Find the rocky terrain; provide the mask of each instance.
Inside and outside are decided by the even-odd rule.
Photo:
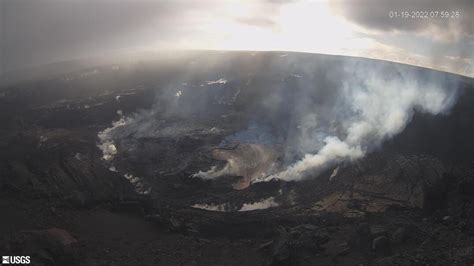
[[[315,83],[331,87],[332,73],[325,73],[328,80],[305,77],[293,64],[305,65],[312,61],[322,62],[322,69],[338,68],[345,62],[361,59],[316,55],[294,54],[288,67],[280,67],[280,60],[289,60],[287,53],[215,52],[200,52],[135,63],[107,65],[4,86],[0,90],[0,210],[0,250],[2,255],[30,255],[33,265],[407,265],[472,265],[474,261],[474,116],[474,84],[472,79],[408,66],[395,66],[412,71],[456,79],[459,92],[455,103],[447,113],[436,115],[416,111],[402,132],[392,137],[360,159],[340,162],[316,175],[297,181],[272,180],[268,182],[255,182],[258,178],[283,170],[286,162],[297,156],[296,146],[288,141],[293,124],[279,121],[290,114],[282,106],[292,105],[291,98],[276,111],[272,102],[257,100],[273,94],[275,89]],[[366,60],[389,70],[395,64]],[[325,99],[315,98],[314,102],[324,107]]]

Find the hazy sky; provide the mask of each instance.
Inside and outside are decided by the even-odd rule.
[[[227,49],[250,50],[284,50],[360,56],[425,66],[462,74],[474,77],[474,0],[340,0],[332,1],[314,0],[256,0],[252,1],[218,0],[177,0],[171,1],[149,0],[0,0],[0,72],[62,60],[99,55],[112,51],[136,49]],[[391,11],[395,11],[402,16],[391,18]]]

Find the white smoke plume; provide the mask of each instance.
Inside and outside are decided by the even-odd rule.
[[[200,209],[211,211],[225,212],[230,208],[228,203],[224,203],[222,204],[195,204],[190,207]]]
[[[119,120],[112,122],[112,126],[103,130],[98,133],[98,137],[100,141],[100,143],[96,146],[102,151],[103,155],[102,159],[107,161],[111,161],[115,156],[117,153],[117,149],[113,140],[110,136],[110,133],[114,131],[116,128],[123,127],[126,123],[125,119],[122,116]]]
[[[284,171],[256,180],[256,182],[267,181],[274,179],[287,180],[300,180],[306,177],[315,176],[342,161],[351,161],[361,158],[367,153],[380,146],[383,141],[401,132],[411,119],[415,111],[436,114],[446,112],[453,104],[457,95],[457,87],[443,79],[435,76],[421,77],[416,72],[405,69],[399,69],[398,73],[388,73],[380,71],[375,68],[367,68],[360,65],[348,64],[345,70],[348,74],[337,95],[339,99],[333,103],[339,105],[335,108],[341,113],[335,116],[333,121],[337,126],[337,135],[327,128],[318,128],[319,132],[314,133],[320,137],[308,140],[322,146],[316,153],[306,153],[302,159],[291,165]],[[316,120],[311,122],[317,127],[318,121],[317,117],[321,114],[315,113]],[[317,143],[323,135],[323,144]],[[307,138],[303,138],[303,142],[308,142]]]
[[[207,171],[203,171],[201,170],[196,173],[191,176],[201,178],[205,180],[212,179],[216,178],[225,174],[227,174],[230,172],[229,169],[232,166],[229,166],[233,163],[229,163],[225,165],[223,169],[217,170],[217,166],[213,166]]]
[[[280,205],[276,202],[274,197],[268,197],[270,198],[262,199],[261,201],[250,203],[244,203],[240,210],[238,211],[240,212],[249,211],[266,209],[279,206]]]
[[[254,182],[268,181],[272,179],[293,180],[314,177],[343,162],[349,162],[362,158],[368,153],[381,146],[384,141],[403,131],[416,111],[433,115],[446,113],[455,102],[458,95],[458,78],[452,75],[411,66],[358,58],[289,53],[282,56],[278,53],[241,54],[220,54],[210,60],[207,52],[203,57],[189,59],[193,64],[187,64],[177,71],[173,79],[158,86],[156,90],[156,99],[150,110],[141,110],[117,121],[109,128],[99,133],[99,147],[103,151],[104,159],[110,161],[122,150],[134,150],[140,138],[156,138],[177,139],[187,136],[199,138],[212,134],[227,140],[231,135],[239,143],[283,148],[267,153],[260,153],[255,159],[244,152],[242,156],[230,156],[214,159],[227,160],[226,166],[220,170],[215,167],[208,171],[199,170],[192,176],[207,179],[217,178],[227,175],[242,175]],[[260,154],[272,154],[268,160],[263,160]],[[252,130],[252,123],[258,125],[257,130]],[[232,121],[224,117],[236,117]]]
[[[229,212],[234,211],[243,212],[257,210],[261,210],[280,206],[277,201],[276,203],[275,197],[268,197],[255,202],[244,203],[239,209],[232,208],[232,205],[228,203],[216,204],[195,204],[191,206],[193,208],[219,212]]]

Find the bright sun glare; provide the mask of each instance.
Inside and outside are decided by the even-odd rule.
[[[355,23],[342,14],[338,5],[328,0],[309,0],[291,1],[282,5],[263,5],[258,1],[239,1],[227,0],[215,5],[205,6],[205,11],[190,15],[195,31],[185,34],[175,42],[169,42],[167,46],[159,42],[158,46],[173,49],[233,50],[280,51],[292,51],[351,56],[379,59],[431,68],[458,73],[470,76],[474,74],[473,61],[469,59],[459,60],[459,56],[449,56],[432,58],[429,54],[413,51],[410,47],[420,47],[415,41],[404,37],[396,31],[390,31],[382,33]],[[385,37],[398,39],[404,46],[394,45],[384,40]]]
[[[314,1],[312,2],[301,2],[285,5],[275,12],[272,27],[260,27],[250,24],[240,23],[237,19],[245,19],[252,16],[256,8],[251,4],[234,3],[226,5],[219,13],[227,15],[219,20],[214,20],[205,26],[205,31],[214,36],[211,42],[205,44],[206,48],[232,50],[276,50],[299,51],[334,54],[345,54],[351,50],[358,50],[372,48],[375,44],[371,40],[357,36],[354,26],[332,13],[327,1]]]

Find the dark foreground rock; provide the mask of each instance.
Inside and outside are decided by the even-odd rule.
[[[46,230],[33,230],[23,231],[11,240],[8,254],[29,254],[34,265],[79,265],[79,259],[77,245],[77,240],[66,231],[62,229],[55,228],[51,228]]]

